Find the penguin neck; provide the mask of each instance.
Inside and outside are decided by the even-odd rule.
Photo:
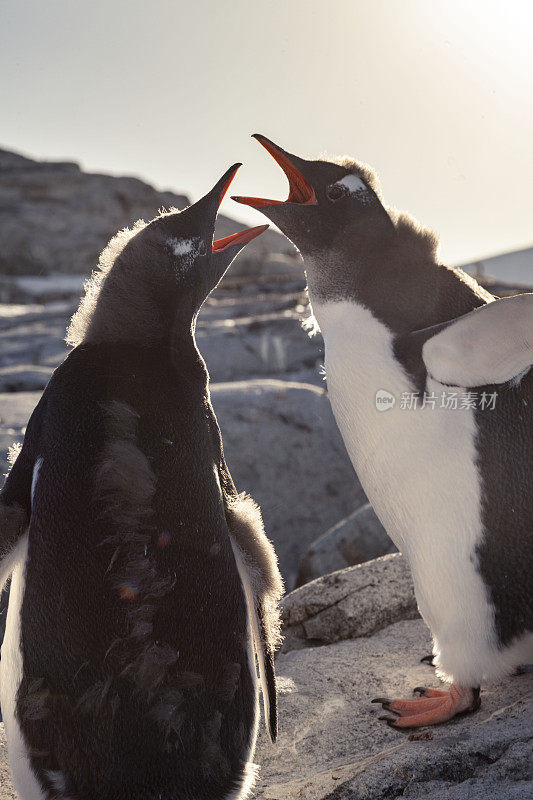
[[[162,341],[173,345],[178,338],[193,340],[198,310],[177,295],[173,285],[157,281],[156,276],[137,275],[134,282],[130,282],[120,270],[112,270],[106,277],[92,303],[88,302],[87,295],[82,301],[75,318],[83,314],[81,322],[84,326],[83,339],[86,343],[128,342],[138,344],[148,344]]]
[[[409,260],[407,253],[395,252],[354,253],[346,250],[337,252],[321,252],[304,255],[304,259],[310,299],[319,325],[320,321],[319,307],[325,303],[346,301],[366,307],[395,334],[403,334],[435,325],[460,316],[485,303],[492,296],[462,271],[446,267],[434,261],[418,262]]]
[[[183,371],[189,375],[195,375],[207,388],[209,381],[209,375],[206,364],[197,346],[195,335],[197,314],[188,326],[179,318],[177,318],[169,339],[164,341],[163,346],[169,348],[170,359],[174,367],[178,372]]]
[[[208,383],[208,373],[205,363],[197,347],[195,336],[197,312],[193,316],[183,313],[182,309],[176,309],[171,301],[166,307],[159,304],[155,307],[148,293],[141,290],[135,300],[134,307],[130,304],[125,304],[120,293],[102,291],[91,315],[83,340],[84,344],[95,345],[120,344],[139,352],[147,347],[154,347],[168,354],[169,359],[177,372],[193,375],[203,382]]]

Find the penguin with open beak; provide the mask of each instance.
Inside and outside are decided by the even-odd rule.
[[[405,700],[377,698],[387,711],[386,722],[400,729],[444,722],[459,713],[478,708],[481,682],[499,678],[533,657],[533,436],[533,294],[497,300],[463,272],[438,263],[436,236],[408,216],[383,206],[377,177],[368,166],[350,159],[306,160],[290,154],[262,135],[254,136],[282,167],[289,181],[289,198],[284,202],[253,197],[233,198],[259,210],[280,228],[303,255],[313,313],[324,338],[328,392],[339,429],[363,487],[386,530],[410,563],[419,609],[432,634],[434,663],[440,676],[450,685],[444,690],[418,688],[419,697]]]
[[[80,800],[172,800],[245,798],[257,772],[252,762],[259,720],[256,657],[259,668],[267,726],[273,741],[278,727],[273,654],[279,640],[278,600],[283,590],[275,553],[263,530],[260,510],[249,497],[237,493],[226,465],[217,420],[210,401],[208,371],[194,341],[197,312],[240,250],[269,226],[263,225],[212,241],[218,208],[237,170],[237,163],[196,203],[182,212],[172,211],[117,235],[107,246],[69,328],[68,339],[75,347],[52,377],[27,426],[26,437],[0,495],[0,586],[13,575],[0,670],[1,702],[14,785],[21,800],[76,798]]]

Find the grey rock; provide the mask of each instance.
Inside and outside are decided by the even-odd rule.
[[[2,722],[0,725],[0,800],[18,800],[17,796],[14,789],[11,778],[11,774],[8,762],[6,742],[4,726]]]
[[[392,554],[372,561],[323,576],[298,588],[283,598],[282,611],[284,634],[283,652],[323,644],[328,644],[355,637],[368,636],[394,622],[418,616],[417,607],[410,570],[403,556],[399,554]]]
[[[52,373],[52,367],[29,365],[0,368],[0,392],[34,391],[45,387]]]
[[[278,375],[308,369],[318,372],[318,366],[323,359],[322,339],[310,339],[302,329],[299,314],[290,310],[236,319],[213,320],[202,324],[197,328],[197,345],[207,364],[213,382],[225,382],[263,375]]]
[[[24,429],[31,414],[41,395],[40,391],[14,394],[0,394],[0,427],[7,428],[13,431],[20,431]]]
[[[183,208],[189,204],[188,197],[170,192],[161,192],[137,178],[85,173],[74,163],[41,162],[10,152],[0,150],[0,206],[2,213],[0,240],[0,272],[13,274],[66,273],[87,273],[96,266],[100,252],[117,231],[141,218],[151,220],[161,207]],[[280,234],[269,231],[247,248],[246,257],[249,271],[272,252],[288,253],[292,248]],[[215,236],[225,236],[242,229],[243,225],[220,215]]]
[[[366,504],[336,524],[314,542],[300,560],[297,582],[298,587],[322,575],[365,562],[397,550],[370,504]]]
[[[309,367],[288,372],[283,374],[283,380],[290,382],[294,382],[311,384],[321,389],[325,389],[325,385],[322,360],[321,360],[316,363],[314,367]]]
[[[52,353],[59,353],[66,354],[65,333],[65,321],[59,322],[55,320],[40,320],[13,327],[2,331],[2,346],[0,350],[0,366],[5,366],[29,364],[39,364],[43,358]]]
[[[274,543],[288,588],[294,586],[299,557],[320,532],[329,527],[338,517],[366,499],[354,472],[333,418],[326,392],[320,387],[274,380],[254,380],[212,386],[212,400],[221,428],[227,461],[237,486],[250,492],[261,506],[268,535]]]
[[[26,324],[45,321],[62,323],[66,320],[74,313],[76,306],[71,302],[47,302],[49,303],[0,304],[0,330],[4,330]]]
[[[215,319],[235,319],[248,317],[253,319],[262,315],[291,310],[303,312],[305,298],[302,292],[293,292],[283,291],[283,286],[279,287],[278,291],[272,292],[262,292],[258,290],[254,295],[244,295],[236,289],[231,292],[225,290],[224,281],[206,301],[201,309],[199,317],[199,328],[205,323]]]
[[[77,298],[83,293],[84,284],[88,278],[88,274],[64,274],[51,272],[47,274],[32,275],[0,276],[0,298],[5,302],[40,303],[49,306]]]
[[[285,253],[280,252],[270,253],[266,255],[265,260],[264,273],[270,275],[293,275],[298,277],[303,271],[304,267],[303,259],[296,250],[289,247]]]
[[[280,687],[280,732],[277,744],[272,746],[262,730],[256,760],[261,765],[260,782],[255,797],[267,800],[376,800],[407,798],[470,800],[524,800],[531,797],[533,717],[533,675],[512,677],[499,684],[487,685],[482,691],[482,707],[476,714],[459,717],[445,725],[424,729],[427,740],[409,740],[408,735],[395,731],[376,719],[384,712],[369,701],[376,696],[409,697],[415,685],[440,685],[428,667],[419,663],[419,657],[430,650],[430,634],[421,619],[398,622],[368,637],[288,653],[280,656],[277,663]]]

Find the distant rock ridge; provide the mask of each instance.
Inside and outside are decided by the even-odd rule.
[[[160,190],[137,178],[84,172],[77,163],[69,162],[38,161],[7,150],[0,150],[0,274],[88,273],[96,266],[100,252],[117,231],[141,218],[150,221],[160,209],[174,207],[182,209],[190,203],[188,196]],[[281,235],[269,231],[246,249],[246,255],[241,257],[241,268],[268,255],[291,252],[290,246]],[[217,236],[225,236],[243,228],[242,224],[221,215],[217,225]]]

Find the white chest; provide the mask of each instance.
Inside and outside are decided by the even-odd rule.
[[[422,585],[432,580],[430,562],[448,560],[452,551],[455,558],[470,560],[481,533],[478,471],[475,462],[475,424],[473,412],[467,409],[449,409],[438,407],[444,387],[434,382],[426,388],[439,398],[434,407],[411,409],[403,407],[402,399],[414,391],[410,379],[392,353],[393,334],[365,307],[346,301],[321,304],[314,301],[313,308],[325,340],[325,363],[329,395],[335,417],[356,472],[375,510],[398,547],[408,556],[413,570],[419,603],[423,608],[426,591]],[[376,395],[381,389],[394,396],[395,404],[386,411],[376,408]]]

